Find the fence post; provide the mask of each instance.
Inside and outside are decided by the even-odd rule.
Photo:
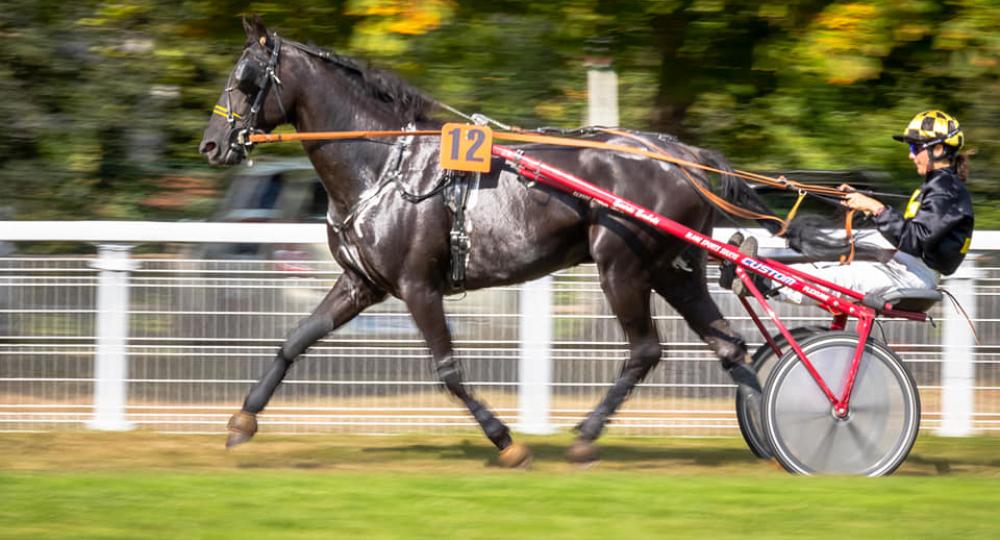
[[[586,124],[612,127],[619,126],[618,88],[618,77],[612,66],[612,59],[608,56],[594,56],[588,58],[588,71],[587,75],[588,91],[588,110]]]
[[[950,302],[946,301],[942,335],[943,353],[941,372],[941,426],[937,434],[945,436],[967,436],[973,434],[972,420],[974,401],[975,369],[974,358],[974,336],[964,317]],[[975,255],[970,254],[956,273],[949,277],[944,284],[966,311],[970,319],[975,321],[977,317],[977,305],[975,293],[975,281],[980,276]]]
[[[524,284],[520,294],[520,333],[519,388],[518,400],[519,408],[518,430],[522,432],[533,434],[547,434],[555,431],[549,420],[551,401],[552,366],[551,349],[553,331],[552,292],[553,277],[546,277]]]
[[[88,427],[99,430],[128,430],[134,426],[125,419],[127,392],[127,361],[126,346],[128,337],[129,273],[136,268],[130,257],[131,244],[99,244],[98,249],[98,259],[91,265],[100,271],[97,294],[96,347],[94,374],[94,416]]]

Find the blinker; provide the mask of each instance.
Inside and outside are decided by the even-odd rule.
[[[237,66],[234,73],[235,85],[238,90],[249,97],[256,93],[261,87],[263,72],[262,67],[256,63],[244,58]]]

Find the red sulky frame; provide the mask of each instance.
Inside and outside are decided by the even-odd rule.
[[[493,145],[492,154],[509,162],[523,177],[555,188],[587,201],[592,201],[631,217],[707,251],[712,256],[737,264],[737,275],[752,294],[789,344],[831,404],[834,413],[842,419],[848,415],[850,398],[864,348],[869,338],[877,313],[914,320],[926,320],[927,316],[923,313],[894,310],[888,304],[877,310],[855,302],[865,299],[863,294],[812,276],[773,260],[746,256],[729,244],[723,244],[692,229],[596,186],[572,174],[525,155],[521,152],[501,145]],[[792,335],[751,280],[748,271],[776,281],[815,300],[834,316],[832,329],[845,329],[848,317],[856,317],[859,339],[841,396],[837,396],[822,378]],[[782,353],[745,297],[740,297],[741,302],[772,349],[779,357]]]

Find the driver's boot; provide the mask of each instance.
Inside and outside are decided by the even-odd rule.
[[[773,281],[758,274],[751,272],[747,272],[756,287],[765,298],[772,296],[777,292],[778,288]],[[744,255],[756,259],[758,256],[758,243],[755,237],[750,236],[742,240],[739,246],[739,250]],[[740,296],[752,296],[751,292],[745,285],[743,281],[735,276],[735,264],[729,263],[732,267],[732,273],[734,277],[731,281],[731,288],[733,292]],[[730,244],[736,238],[736,234],[730,240]],[[720,275],[720,286],[723,278]]]

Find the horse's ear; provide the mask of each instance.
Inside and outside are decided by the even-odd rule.
[[[248,42],[257,42],[264,46],[270,39],[267,29],[261,17],[257,14],[253,14],[251,18],[248,21],[247,17],[243,17],[242,21]]]

